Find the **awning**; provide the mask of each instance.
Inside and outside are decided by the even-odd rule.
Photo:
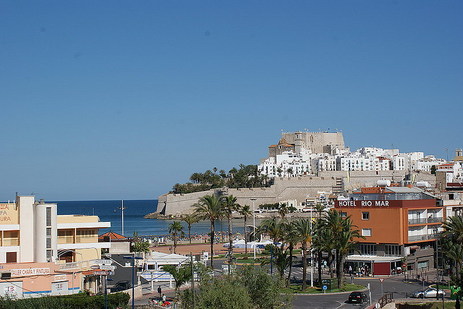
[[[398,257],[380,256],[376,256],[356,255],[351,255],[347,256],[346,261],[353,262],[371,262],[375,263],[388,262],[397,262],[402,260],[402,257]]]

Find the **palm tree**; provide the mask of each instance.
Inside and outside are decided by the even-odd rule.
[[[444,230],[443,235],[446,236],[450,236],[460,243],[463,243],[463,217],[461,216],[452,216],[454,217],[449,217],[446,221],[443,226]]]
[[[286,286],[288,286],[290,281],[292,271],[293,253],[294,247],[299,241],[299,236],[295,227],[293,224],[286,222],[287,223],[283,223],[284,236],[283,241],[288,245],[287,249],[289,254],[288,260],[289,258],[289,268],[288,275],[286,283]]]
[[[307,268],[307,249],[308,243],[311,243],[312,239],[312,224],[311,219],[304,218],[300,218],[293,223],[298,236],[301,243],[302,248],[303,270],[303,277],[302,290],[305,290],[306,286]],[[313,261],[310,262],[313,263]]]
[[[331,242],[327,236],[326,233],[325,223],[324,216],[327,213],[324,213],[324,206],[320,203],[315,204],[315,209],[317,212],[317,218],[313,226],[313,232],[312,247],[316,250],[317,254],[318,282],[321,283],[322,277],[322,266],[323,252],[325,248],[329,247]],[[329,248],[326,252],[331,252]]]
[[[442,245],[443,251],[448,259],[454,262],[453,263],[454,271],[455,275],[454,280],[458,282],[462,279],[463,257],[463,216],[452,216],[454,217],[449,217],[443,225],[444,230],[441,235]]]
[[[174,243],[174,248],[173,252],[176,253],[176,249],[178,238],[178,237],[182,237],[184,236],[183,227],[180,221],[173,221],[169,226],[169,233],[172,235]]]
[[[225,217],[226,215],[228,226],[228,236],[229,242],[228,253],[228,257],[229,265],[231,265],[233,252],[232,237],[233,233],[232,232],[232,226],[231,222],[232,214],[233,212],[238,210],[240,206],[237,202],[237,198],[232,195],[228,195],[230,196],[226,196],[222,197],[222,207]],[[230,271],[230,266],[229,269]]]
[[[361,236],[360,230],[352,223],[350,216],[343,219],[341,233],[337,234],[336,241],[337,258],[336,263],[336,272],[338,283],[338,287],[342,289],[343,283],[344,271],[344,267],[345,259],[348,254],[350,250],[354,249],[357,243],[359,238],[365,239],[365,237]],[[336,211],[339,215],[341,218],[341,214],[337,211]]]
[[[223,215],[223,211],[221,202],[219,197],[215,195],[206,195],[200,199],[198,203],[194,205],[195,209],[195,214],[201,219],[210,221],[210,239],[211,267],[213,267],[213,249],[215,233],[215,221],[219,220]]]
[[[288,255],[288,250],[282,248],[275,245],[269,245],[265,248],[272,250],[272,254],[274,258],[274,263],[276,267],[279,274],[281,280],[283,280],[285,271],[290,265],[290,259]],[[264,262],[268,264],[268,261]]]
[[[247,217],[251,215],[252,213],[249,205],[245,205],[239,208],[239,212],[244,218],[244,230],[245,236],[245,256],[247,256],[247,243],[248,235],[246,232],[247,221]]]
[[[182,216],[181,219],[183,221],[187,224],[188,230],[188,234],[189,242],[191,245],[191,228],[192,224],[196,223],[199,221],[198,217],[194,214],[186,214]]]
[[[323,219],[324,221],[324,230],[320,232],[323,237],[322,243],[324,246],[323,251],[328,252],[328,263],[330,274],[330,278],[334,278],[332,268],[333,263],[336,258],[332,252],[336,251],[337,254],[338,244],[338,238],[344,230],[343,224],[344,219],[338,211],[332,210],[327,213]]]
[[[274,244],[281,242],[281,248],[285,247],[284,246],[284,242],[283,241],[285,233],[285,228],[286,220],[273,217],[268,219],[263,220],[258,228],[258,234],[267,234],[272,240]]]

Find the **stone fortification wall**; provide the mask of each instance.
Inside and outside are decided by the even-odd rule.
[[[275,184],[268,188],[242,188],[238,189],[232,188],[227,188],[221,191],[226,194],[236,196],[238,204],[253,206],[253,199],[256,209],[260,204],[273,203],[289,200],[297,200],[299,204],[304,201],[309,196],[316,196],[319,191],[327,192],[331,192],[332,188],[335,184],[335,178],[314,177],[304,176],[305,177],[283,178],[279,178],[275,179]],[[158,205],[156,211],[166,215],[180,215],[193,212],[192,206],[202,197],[206,195],[215,194],[215,189],[206,191],[184,194],[164,194],[158,198]]]
[[[389,170],[387,171],[352,171],[348,172],[344,171],[329,171],[319,172],[319,176],[324,177],[329,177],[342,178],[345,191],[351,191],[363,187],[367,187],[376,186],[378,180],[390,180],[393,182],[400,182],[405,179],[406,171],[393,171]]]
[[[231,188],[226,188],[218,190],[226,194],[236,196],[238,204],[253,206],[253,201],[256,208],[262,204],[291,200],[296,200],[299,204],[305,201],[306,197],[316,197],[319,192],[323,192],[330,193],[339,189],[339,181],[341,181],[343,186],[341,189],[351,191],[362,187],[375,186],[378,180],[384,179],[399,182],[405,179],[405,171],[361,171],[348,173],[340,171],[328,171],[326,172],[320,172],[318,176],[306,176],[286,178],[275,178],[274,185],[268,188],[243,188],[239,189]],[[190,213],[194,210],[192,207],[202,196],[214,194],[216,190],[205,191],[186,194],[167,194],[161,195],[158,199],[158,205],[156,211],[166,215],[180,215]],[[435,184],[435,176],[430,174],[422,173],[415,174],[415,181],[428,181],[433,187]]]
[[[300,141],[303,147],[310,150],[315,153],[323,153],[327,152],[327,146],[337,146],[340,148],[345,148],[344,141],[342,132],[290,132],[286,133],[282,133],[282,137],[290,144],[299,144],[296,142]]]

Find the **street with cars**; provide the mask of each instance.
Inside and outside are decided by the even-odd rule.
[[[296,309],[309,308],[321,308],[325,309],[332,308],[367,308],[370,304],[370,296],[372,304],[376,303],[384,294],[391,293],[394,299],[406,299],[411,300],[415,297],[419,297],[419,291],[427,291],[424,297],[432,297],[432,289],[429,289],[427,285],[423,285],[423,282],[415,280],[405,280],[404,276],[398,275],[397,276],[376,278],[369,277],[353,278],[345,278],[350,282],[364,286],[365,290],[359,291],[363,294],[361,297],[361,301],[349,302],[349,297],[352,292],[335,293],[331,293],[328,289],[325,294],[313,294],[295,295],[292,300],[292,308]],[[159,286],[168,297],[174,297],[173,287],[169,287],[169,282],[154,283],[154,290],[151,290],[151,283],[143,283],[143,297],[136,300],[136,304],[141,305],[147,304],[151,298],[158,296],[156,291]],[[293,267],[291,276],[297,279],[302,279],[302,267]],[[220,274],[222,271],[223,260],[215,260],[214,267],[216,273]],[[308,272],[308,278],[310,281],[310,272]]]

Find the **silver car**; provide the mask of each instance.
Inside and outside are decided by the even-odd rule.
[[[436,288],[428,288],[423,291],[418,291],[413,294],[412,297],[419,298],[436,298],[436,297],[438,293],[439,298],[443,298],[445,295],[445,291],[441,290],[442,289],[437,290]]]

